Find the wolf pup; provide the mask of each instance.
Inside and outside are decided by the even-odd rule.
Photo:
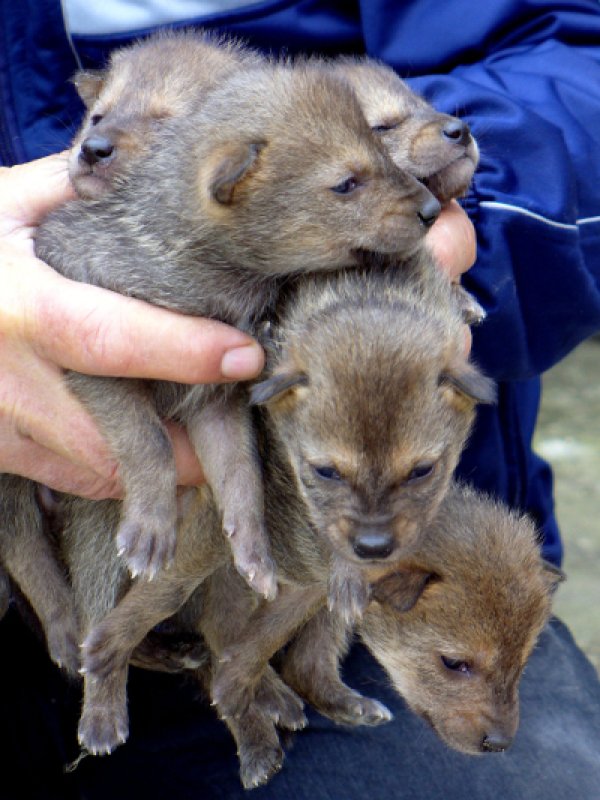
[[[372,130],[378,135],[396,164],[423,182],[442,204],[466,194],[479,160],[479,149],[467,123],[460,119],[439,112],[417,94],[387,65],[370,58],[340,57],[325,63],[330,71],[348,81],[354,90]],[[479,324],[486,318],[485,310],[458,282],[452,285],[465,322],[470,325]]]
[[[69,160],[69,176],[79,195],[86,198],[97,198],[110,188],[134,161],[147,157],[153,147],[160,142],[160,129],[164,121],[187,114],[203,100],[209,91],[240,67],[256,65],[263,61],[262,57],[232,39],[198,32],[162,31],[144,40],[112,52],[107,67],[102,70],[81,70],[72,79],[88,111],[72,144]]]
[[[494,385],[469,363],[464,353],[462,320],[445,277],[425,253],[397,267],[392,263],[378,270],[372,265],[364,272],[331,280],[304,278],[282,312],[281,325],[273,328],[274,351],[271,355],[270,378],[252,388],[252,403],[267,406],[266,419],[276,439],[282,442],[311,523],[326,537],[334,552],[337,568],[331,569],[330,604],[349,620],[359,615],[367,596],[361,570],[367,564],[402,559],[418,539],[420,528],[433,515],[449,483],[473,419],[475,402],[494,402]],[[352,330],[352,348],[338,344]],[[393,331],[393,343],[385,338]]]
[[[518,689],[521,673],[540,633],[550,616],[552,593],[564,575],[542,559],[535,526],[527,516],[513,511],[467,487],[455,484],[448,492],[415,553],[392,572],[372,584],[372,599],[358,628],[361,639],[388,673],[394,686],[412,710],[424,718],[448,745],[468,755],[507,750],[516,732],[519,718]],[[322,613],[320,624],[311,623],[286,653],[282,674],[289,685],[324,714],[343,724],[368,724],[359,703],[339,681],[338,666],[348,642],[348,629],[340,628],[339,619]]]
[[[391,67],[369,58],[341,57],[329,63],[328,68],[346,79],[355,91],[368,122],[382,140],[395,163],[418,177],[443,204],[466,193],[479,160],[479,149],[467,123],[460,119],[437,111],[406,84]]]

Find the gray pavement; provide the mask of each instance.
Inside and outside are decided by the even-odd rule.
[[[555,612],[570,628],[576,640],[600,672],[600,338],[596,337],[585,342],[544,376],[542,405],[535,442],[535,450],[551,463],[554,469],[556,510],[565,548],[564,569],[568,580],[560,586],[555,601]]]

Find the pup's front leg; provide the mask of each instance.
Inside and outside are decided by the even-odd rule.
[[[223,529],[230,542],[236,568],[253,589],[268,600],[272,600],[277,594],[275,567],[270,554],[264,519],[264,505],[261,469],[257,459],[253,428],[245,392],[239,389],[230,394],[218,393],[192,411],[186,421],[189,434],[195,447],[222,518]]]
[[[263,678],[273,655],[288,642],[298,628],[315,613],[324,601],[323,587],[317,584],[303,587],[282,587],[276,600],[268,604],[264,603],[249,619],[244,631],[233,644],[225,648],[220,656],[212,684],[211,695],[222,718],[240,718],[255,700]]]
[[[299,695],[309,702],[322,714],[343,725],[379,725],[392,719],[391,712],[379,701],[365,697],[344,684],[339,675],[339,665],[348,648],[353,629],[340,618],[323,608],[309,620],[286,652],[282,668],[282,677]]]
[[[280,770],[283,764],[284,755],[274,723],[256,704],[252,703],[239,718],[226,720],[227,725],[236,742],[240,767],[240,779],[245,789],[252,789],[267,783],[274,774]]]
[[[78,727],[78,740],[82,747],[93,755],[102,755],[111,753],[113,749],[127,740],[129,734],[126,689],[128,667],[127,660],[113,665],[112,672],[101,679],[91,674],[84,674],[83,705]]]
[[[0,478],[0,560],[29,602],[41,624],[45,635],[50,656],[55,663],[72,675],[77,675],[79,667],[79,628],[76,615],[74,595],[47,536],[41,510],[38,505],[35,482],[16,475],[2,474]],[[10,597],[10,584],[4,572],[6,608]]]
[[[154,581],[139,580],[133,584],[121,601],[97,624],[89,632],[82,646],[82,671],[85,677],[83,710],[79,728],[79,738],[82,745],[92,753],[107,753],[126,740],[128,733],[128,720],[126,702],[126,684],[128,664],[132,653],[151,628],[177,611],[204,577],[180,574],[174,569],[162,572]]]
[[[177,508],[176,501],[176,472],[171,444],[165,428],[157,415],[148,385],[141,381],[97,377],[70,373],[69,385],[89,409],[97,421],[119,463],[121,477],[125,488],[121,519],[116,536],[117,545],[133,576],[140,575],[151,578],[172,561],[175,553]]]
[[[369,586],[362,570],[356,565],[333,552],[330,561],[330,568],[328,580],[328,607],[331,612],[339,617],[345,625],[351,626],[362,617],[364,611],[369,602],[370,594]]]

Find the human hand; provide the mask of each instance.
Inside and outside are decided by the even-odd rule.
[[[437,262],[448,276],[452,282],[458,282],[462,274],[472,267],[476,259],[476,236],[474,226],[465,212],[455,199],[444,206],[438,218],[426,235],[426,242],[433,252]]]
[[[11,168],[0,168],[0,472],[18,473],[58,490],[97,499],[120,496],[122,490],[117,465],[92,417],[68,390],[62,376],[64,368],[99,375],[171,380],[183,383],[222,382],[252,378],[261,371],[264,359],[261,347],[247,335],[222,323],[181,315],[89,285],[67,280],[34,256],[34,236],[37,225],[49,211],[75,196],[68,180],[66,152]],[[194,485],[203,481],[202,471],[184,430],[169,422],[180,484]]]
[[[474,265],[476,258],[476,234],[473,224],[456,200],[452,200],[442,210],[439,217],[426,235],[426,241],[434,255],[436,262],[447,275],[452,283],[459,283],[461,275]],[[466,353],[470,352],[472,340],[471,332],[469,326],[465,326],[465,339]]]

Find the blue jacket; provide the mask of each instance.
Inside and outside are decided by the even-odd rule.
[[[488,319],[474,334],[474,358],[500,383],[498,406],[479,410],[476,427],[458,472],[470,482],[535,515],[544,536],[546,556],[559,564],[561,556],[560,538],[553,513],[551,473],[547,465],[532,452],[531,443],[540,395],[540,375],[600,326],[600,6],[596,0],[496,0],[474,4],[469,0],[270,0],[216,16],[186,21],[239,34],[255,46],[275,52],[367,53],[389,63],[439,109],[466,117],[481,147],[481,164],[465,205],[477,228],[479,259],[464,281],[488,311]],[[58,0],[0,0],[0,163],[11,164],[39,157],[66,147],[83,111],[68,79],[78,67],[101,67],[109,50],[149,31],[138,30],[116,35],[68,36]]]

